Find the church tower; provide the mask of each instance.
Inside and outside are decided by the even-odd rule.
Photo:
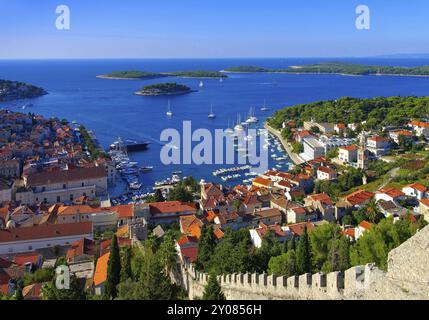
[[[360,143],[358,151],[358,161],[357,159],[358,168],[362,169],[363,170],[367,169],[367,152],[366,147],[367,139],[365,131],[362,131],[359,139]]]

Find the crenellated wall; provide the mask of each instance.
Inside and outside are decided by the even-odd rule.
[[[385,272],[379,269],[373,264],[352,267],[344,272],[332,272],[327,274],[319,273],[288,277],[260,274],[232,274],[217,276],[227,300],[270,300],[274,299],[289,300],[373,299],[429,299],[429,225],[397,248],[390,252],[388,261],[389,271]],[[205,286],[208,280],[208,275],[197,271],[191,263],[182,266],[181,283],[191,299],[202,297]]]

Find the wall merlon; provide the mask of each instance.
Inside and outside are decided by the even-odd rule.
[[[312,275],[312,286],[315,288],[326,288],[327,285],[326,274],[320,272]]]
[[[261,274],[259,276],[258,282],[260,286],[267,286],[267,274],[265,273]]]
[[[294,288],[298,288],[299,283],[299,279],[298,276],[292,276],[287,278],[287,287]]]

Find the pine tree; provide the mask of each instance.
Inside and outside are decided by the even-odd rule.
[[[205,270],[207,271],[209,267],[210,260],[213,254],[214,250],[216,246],[216,240],[213,231],[212,227],[208,227],[204,225],[203,226],[201,231],[201,235],[198,247],[198,252],[196,264],[196,268],[201,271]]]
[[[208,282],[204,289],[203,298],[203,300],[226,300],[225,296],[222,291],[220,286],[214,274],[210,274],[209,277]]]
[[[154,198],[154,202],[161,202],[165,201],[165,200],[160,189],[157,189],[155,192]]]
[[[176,298],[175,296],[175,292],[168,276],[166,275],[159,258],[149,250],[146,250],[145,255],[144,262],[136,295],[139,299],[150,300],[168,300]]]
[[[24,285],[22,280],[18,280],[16,284],[16,300],[24,300],[23,294],[22,290]]]
[[[290,241],[289,240],[289,245],[288,250],[296,250],[296,239],[294,235],[292,235],[292,237]]]
[[[117,296],[117,286],[120,282],[121,266],[120,255],[118,243],[116,234],[113,234],[112,241],[110,249],[110,254],[108,263],[107,274],[107,279],[105,284],[104,299],[115,299]]]
[[[311,250],[309,238],[307,230],[307,226],[305,226],[304,231],[301,237],[300,238],[296,252],[297,270],[298,273],[301,274],[307,273],[311,273],[312,269],[311,260]]]

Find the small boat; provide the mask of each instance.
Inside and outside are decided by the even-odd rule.
[[[266,102],[264,99],[264,103],[263,108],[262,106],[260,110],[263,111],[269,111],[270,109],[266,106]]]
[[[257,117],[254,114],[254,110],[252,113],[252,108],[250,108],[249,114],[247,119],[246,122],[246,123],[250,124],[257,123],[259,121]]]
[[[203,81],[200,81],[199,86],[200,88],[204,87],[204,85]]]
[[[171,110],[170,99],[168,102],[168,112],[167,110],[166,115],[170,117],[173,116],[173,112]]]
[[[228,127],[223,131],[228,134],[233,134],[234,132],[234,131],[231,127],[230,129],[230,124],[228,119]]]
[[[179,175],[184,173],[181,171],[175,171],[171,173],[174,175]]]
[[[208,118],[211,119],[217,118],[216,117],[216,116],[214,112],[213,111],[213,107],[211,104],[211,110],[209,114],[208,113]]]
[[[219,82],[222,83],[223,83],[224,79],[223,81],[223,77],[220,77]]]
[[[235,131],[243,131],[244,129],[243,124],[242,126],[240,115],[238,115],[237,123],[235,127],[234,128]]]
[[[152,166],[142,166],[141,169],[142,172],[150,172],[152,171],[154,167]]]

